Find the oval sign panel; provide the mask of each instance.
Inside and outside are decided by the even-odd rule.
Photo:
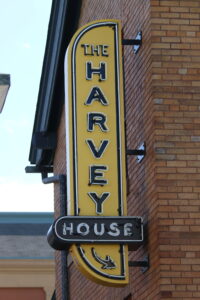
[[[88,243],[71,244],[70,250],[76,264],[85,275],[98,283],[113,286],[122,286],[128,283],[128,246],[120,240],[122,232],[117,221],[104,221],[103,217],[118,217],[127,215],[126,200],[125,140],[124,133],[124,110],[122,56],[121,49],[121,27],[118,20],[103,20],[88,24],[77,32],[73,38],[67,50],[65,65],[66,113],[67,174],[67,216],[80,216],[80,222],[75,224],[71,221],[65,224],[62,235],[73,234],[73,225],[79,236],[86,240],[92,230],[95,238]],[[115,243],[95,243],[95,239],[101,239],[105,234],[106,225],[109,231],[107,235],[109,239],[114,239]],[[89,229],[91,223],[82,220],[87,216],[100,217],[100,221],[93,224],[93,229]],[[130,235],[130,225],[123,224],[125,234]],[[119,235],[119,244],[115,241]]]

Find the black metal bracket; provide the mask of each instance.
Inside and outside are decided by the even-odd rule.
[[[139,50],[142,44],[142,31],[139,31],[136,37],[134,38],[136,39],[123,39],[122,41],[122,45],[126,46],[127,45],[132,45],[133,47],[134,54],[136,54]]]
[[[147,256],[149,255],[145,256],[143,260],[139,261],[129,261],[128,263],[129,267],[141,267],[142,274],[143,273],[144,273],[148,270],[150,266],[149,261],[149,256]]]
[[[131,150],[126,150],[126,154],[129,155],[136,155],[137,157],[136,159],[138,163],[142,161],[146,154],[146,145],[144,141],[137,149]]]
[[[25,172],[28,173],[53,173],[53,167],[51,166],[46,166],[42,165],[44,166],[28,166],[25,168]]]

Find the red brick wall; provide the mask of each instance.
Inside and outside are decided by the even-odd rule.
[[[69,270],[71,300],[99,299],[122,300],[132,293],[132,300],[183,299],[200,299],[200,291],[198,285],[200,281],[200,245],[199,222],[200,164],[199,144],[200,140],[200,58],[199,54],[200,42],[199,34],[200,24],[200,1],[131,0],[83,0],[79,27],[93,20],[115,18],[122,20],[124,39],[134,38],[140,29],[143,33],[143,46],[135,56],[131,46],[124,46],[124,64],[127,148],[134,149],[142,142],[146,142],[147,148],[147,155],[139,165],[133,156],[127,157],[128,175],[127,181],[128,187],[128,214],[142,216],[148,224],[148,240],[137,252],[130,252],[130,260],[140,260],[148,253],[150,257],[150,268],[144,275],[139,268],[130,268],[130,284],[124,288],[106,288],[89,281],[71,264]],[[64,113],[59,128],[59,138],[55,161],[55,173],[65,173],[65,146]],[[61,256],[57,252],[57,299],[61,299]],[[59,215],[58,185],[55,189],[55,203],[56,215]]]
[[[26,299],[33,300],[46,300],[46,296],[44,290],[41,288],[0,288],[0,299],[3,300],[28,300]]]

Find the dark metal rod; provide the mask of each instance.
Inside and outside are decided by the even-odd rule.
[[[142,43],[140,39],[123,39],[122,41],[122,45],[134,45],[132,46],[137,45],[141,45],[141,43]]]
[[[145,155],[146,154],[146,150],[143,150],[136,149],[132,150],[126,150],[126,154],[129,155]]]
[[[148,267],[149,266],[149,262],[147,261],[129,261],[128,264],[130,267]]]
[[[66,175],[60,174],[62,175],[57,175],[49,177],[48,178],[48,174],[44,173],[42,173],[42,182],[45,184],[55,183],[59,183],[60,187],[60,212],[61,216],[67,215],[66,195]],[[62,284],[62,300],[68,300],[70,299],[69,288],[69,284],[68,265],[68,252],[66,249],[65,251],[61,251],[61,264]]]
[[[46,177],[47,175],[47,173],[53,173],[53,167],[49,166],[28,166],[25,168],[25,172],[28,173],[46,173]]]
[[[45,184],[56,183],[60,183],[61,179],[60,177],[63,175],[57,175],[49,177],[48,177],[47,173],[42,173],[42,182]]]

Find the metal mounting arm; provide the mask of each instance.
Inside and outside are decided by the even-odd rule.
[[[146,154],[146,146],[145,142],[143,143],[136,149],[130,150],[131,149],[126,150],[126,154],[129,155],[136,155],[137,157],[137,162],[141,162],[145,156]]]
[[[150,265],[149,264],[149,257],[147,254],[147,257],[146,255],[142,261],[129,261],[129,267],[141,267],[141,271],[144,273],[145,272],[149,269]]]
[[[136,54],[139,50],[142,44],[142,31],[140,31],[135,38],[136,39],[123,39],[122,41],[122,45],[126,46],[128,45],[132,45],[133,47],[134,54]]]

